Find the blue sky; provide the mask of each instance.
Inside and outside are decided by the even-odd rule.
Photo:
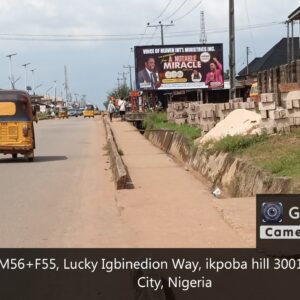
[[[228,0],[163,0],[154,0],[150,1],[138,0],[117,1],[91,0],[80,1],[76,0],[51,0],[0,0],[0,88],[9,88],[8,73],[8,59],[4,56],[15,52],[19,53],[13,59],[13,68],[15,77],[21,77],[17,84],[17,88],[23,88],[25,79],[23,63],[31,62],[30,68],[36,68],[36,85],[42,84],[38,91],[43,93],[52,86],[54,80],[58,80],[58,94],[60,94],[64,77],[64,65],[68,66],[70,90],[74,93],[86,94],[88,101],[99,104],[105,100],[107,92],[117,86],[118,72],[128,71],[122,66],[135,63],[130,49],[138,44],[160,44],[159,32],[152,28],[145,29],[148,21],[154,24],[161,20],[168,25],[172,19],[176,25],[167,29],[165,33],[165,44],[198,43],[200,34],[200,10],[205,12],[207,34],[209,43],[218,42],[224,43],[224,53],[225,69],[228,65]],[[299,6],[299,0],[293,0],[285,1],[279,0],[235,0],[236,16],[236,29],[247,28],[243,30],[237,30],[236,36],[237,72],[246,65],[246,46],[250,46],[251,52],[250,60],[257,56],[261,56],[267,51],[286,34],[286,27],[278,22],[284,21],[291,12]],[[80,35],[85,39],[87,35],[102,35],[92,38],[99,40],[79,41],[49,41],[49,39],[61,39],[63,35],[71,35],[76,38]],[[299,37],[299,24],[295,25],[295,35]],[[169,5],[162,16],[157,18],[162,12],[169,2]],[[30,85],[32,78],[30,73],[28,79]],[[15,38],[31,39],[24,41]],[[259,28],[246,29],[250,26]],[[42,35],[37,37],[27,35]],[[41,42],[40,38],[47,39]]]

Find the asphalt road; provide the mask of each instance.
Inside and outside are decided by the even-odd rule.
[[[106,148],[106,141],[104,128],[101,118],[90,119],[72,118],[68,120],[53,120],[41,121],[35,126],[37,147],[35,154],[35,162],[30,163],[22,157],[15,161],[5,155],[0,155],[0,247],[100,247],[245,247],[254,246],[254,207],[253,201],[245,199],[219,200],[217,209],[206,183],[197,179],[160,150],[152,145],[145,139],[130,125],[115,120],[112,124],[119,147],[124,153],[123,159],[128,167],[135,189],[117,191],[112,180],[112,174]]]
[[[115,190],[105,148],[105,132],[100,118],[90,119],[76,118],[66,120],[53,120],[41,121],[35,126],[37,148],[35,154],[35,162],[29,163],[26,159],[20,158],[15,162],[9,156],[0,155],[0,247],[97,247],[130,246],[130,238],[122,224],[115,203]]]

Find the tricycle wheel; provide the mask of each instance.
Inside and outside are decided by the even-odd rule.
[[[31,152],[27,155],[28,162],[33,162],[34,160],[34,152],[33,151]]]
[[[17,158],[17,153],[13,153],[15,154],[12,154],[12,158],[15,159]]]

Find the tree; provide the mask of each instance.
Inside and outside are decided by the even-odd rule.
[[[107,94],[107,100],[103,102],[104,107],[107,109],[109,101],[110,101],[111,97],[116,98],[114,99],[124,98],[128,98],[126,97],[130,96],[130,89],[126,84],[122,84],[119,88],[115,88],[109,92]]]
[[[130,96],[130,89],[126,84],[122,84],[119,88],[116,88],[107,93],[108,95],[108,101],[111,97],[118,98],[125,98],[129,96]]]

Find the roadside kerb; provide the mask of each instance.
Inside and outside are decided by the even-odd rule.
[[[105,117],[103,119],[107,140],[107,145],[108,145],[112,171],[115,184],[117,189],[124,189],[132,187],[132,184],[126,167],[119,153],[117,145],[114,138],[113,133],[110,127],[109,123]]]

